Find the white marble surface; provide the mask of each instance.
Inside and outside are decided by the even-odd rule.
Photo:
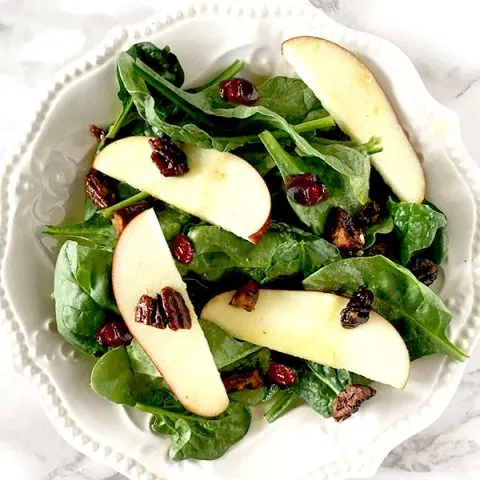
[[[460,116],[466,146],[475,159],[480,162],[479,128],[480,124],[480,29],[478,23],[480,6],[476,0],[401,0],[312,0],[337,20],[352,27],[381,35],[400,46],[412,59],[431,93],[440,101],[457,112]],[[113,25],[143,19],[165,5],[165,0],[49,0],[0,0],[0,159],[10,142],[21,134],[25,120],[30,116],[38,93],[57,69],[95,45]],[[1,479],[12,480],[120,480],[125,478],[76,452],[63,441],[48,422],[36,398],[34,388],[12,368],[6,341],[0,336],[0,458]],[[435,424],[397,448],[389,455],[376,477],[380,480],[480,479],[480,348],[471,359],[461,386],[447,410]]]

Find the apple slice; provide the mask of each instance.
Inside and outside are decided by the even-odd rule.
[[[293,291],[260,289],[258,301],[253,311],[249,312],[229,305],[233,291],[220,294],[209,301],[202,311],[201,318],[211,321],[224,329],[236,338],[335,368],[342,368],[367,377],[373,380],[399,388],[403,388],[407,381],[410,367],[409,354],[403,339],[391,324],[377,313],[372,311],[368,322],[353,329],[346,329],[341,325],[340,314],[348,302],[347,298],[332,294],[312,291]]]
[[[177,269],[153,209],[149,209],[139,215],[130,222],[121,235],[115,248],[112,267],[112,281],[114,294],[119,310],[127,326],[161,374],[177,398],[189,411],[205,417],[212,417],[221,413],[227,408],[229,401],[209,347],[187,293],[186,287]],[[181,293],[190,312],[192,323],[191,329],[182,329],[174,331],[169,328],[163,330],[150,326],[135,322],[135,309],[139,299],[144,293],[153,297],[165,287],[170,287]]]
[[[128,137],[112,143],[102,150],[95,159],[93,167],[98,170],[185,211],[223,228],[253,243],[257,243],[268,229],[271,205],[270,195],[264,180],[250,164],[236,155],[211,149],[204,149],[186,145],[182,147],[187,156],[189,173],[178,177],[164,177],[151,159],[152,149],[148,142],[149,137]]]
[[[413,203],[421,203],[425,195],[425,180],[421,164],[413,148],[403,130],[388,99],[370,71],[357,57],[342,47],[325,39],[310,37],[295,37],[284,42],[282,46],[282,54],[304,82],[310,87],[322,104],[333,117],[342,130],[358,143],[366,143],[373,135],[381,138],[383,151],[372,156],[370,160],[386,182],[401,200]]]

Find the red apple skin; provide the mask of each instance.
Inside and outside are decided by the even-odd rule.
[[[249,241],[255,245],[258,244],[263,237],[267,231],[269,227],[271,218],[270,215],[269,215],[263,226],[255,233],[249,236]]]

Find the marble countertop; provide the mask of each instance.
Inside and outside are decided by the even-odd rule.
[[[480,120],[480,71],[478,15],[480,8],[474,0],[401,0],[311,0],[314,4],[323,9],[336,20],[349,26],[383,36],[402,48],[414,62],[427,87],[436,99],[456,111],[461,119],[463,134],[467,148],[476,161],[480,163],[480,143],[478,139]],[[0,0],[0,103],[2,110],[0,117],[0,159],[10,142],[22,132],[25,119],[30,117],[38,94],[47,83],[54,72],[71,60],[95,46],[113,25],[141,20],[161,8],[162,3],[157,0],[51,0],[47,2],[43,0]],[[49,423],[29,382],[14,371],[5,339],[0,336],[0,389],[4,392],[0,398],[0,452],[1,478],[12,480],[120,480],[124,477],[78,453],[64,442]],[[470,361],[461,385],[445,413],[430,427],[398,447],[389,455],[375,478],[379,480],[480,479],[480,349],[477,349]]]

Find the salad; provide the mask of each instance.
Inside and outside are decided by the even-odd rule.
[[[261,408],[269,424],[302,404],[338,422],[345,421],[377,393],[373,381],[400,389],[408,382],[410,362],[427,355],[444,353],[462,362],[467,356],[447,339],[445,331],[452,315],[430,288],[448,251],[447,219],[439,209],[425,199],[425,182],[421,163],[401,127],[390,104],[368,68],[344,48],[320,38],[298,37],[283,42],[282,54],[300,78],[278,76],[250,81],[242,76],[244,61],[238,60],[200,86],[184,88],[184,71],[175,53],[147,42],[137,43],[118,57],[116,69],[122,108],[114,122],[106,127],[89,127],[98,142],[91,169],[86,176],[84,217],[78,223],[46,226],[43,232],[61,241],[55,270],[54,297],[58,332],[75,347],[97,359],[91,375],[91,388],[102,398],[152,414],[151,431],[171,437],[170,459],[218,459],[248,432],[252,408]]]

